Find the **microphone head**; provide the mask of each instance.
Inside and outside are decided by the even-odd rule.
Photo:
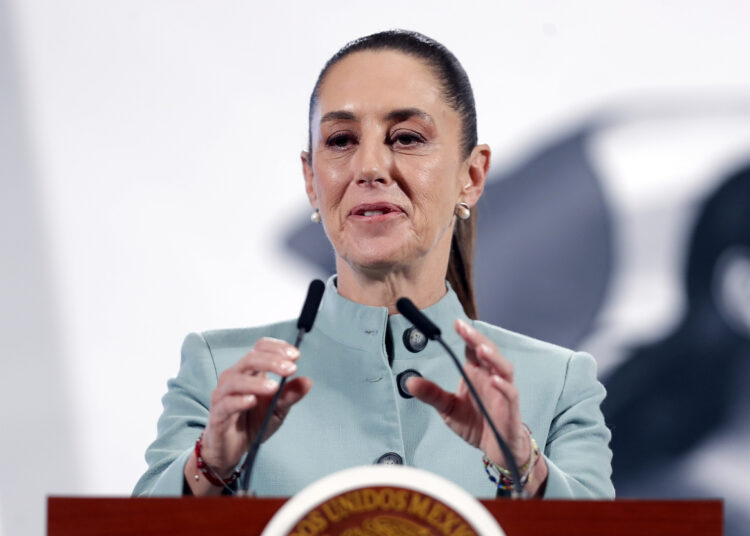
[[[403,297],[396,302],[397,310],[429,339],[434,340],[439,337],[441,333],[440,329],[419,310],[409,298]]]
[[[300,315],[297,324],[297,329],[302,329],[306,332],[310,331],[313,325],[325,289],[325,285],[321,280],[317,279],[310,283],[307,295]]]

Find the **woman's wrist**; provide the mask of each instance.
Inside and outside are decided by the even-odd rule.
[[[519,468],[528,464],[533,454],[532,434],[527,425],[523,424],[521,429],[514,440],[506,440],[516,463]],[[484,454],[489,460],[493,464],[509,469],[511,464],[505,457],[502,450],[493,437],[491,447],[484,450]]]
[[[186,485],[194,496],[220,496],[223,488],[221,488],[214,486],[204,478],[195,479],[197,462],[194,451],[192,451],[185,465],[183,473],[184,479]]]
[[[534,439],[533,438],[530,428],[524,423],[522,423],[522,430],[521,434],[523,445],[521,452],[526,454],[525,455],[516,457],[516,462],[519,466],[519,470],[523,473],[526,467],[527,467],[534,462],[535,449],[538,455],[538,448]]]
[[[197,462],[201,465],[205,464],[206,468],[209,469],[211,474],[225,481],[231,478],[236,471],[239,462],[226,461],[226,456],[216,455],[213,442],[211,440],[211,435],[207,427],[199,436],[194,446],[195,455],[200,456],[202,461]]]
[[[548,468],[544,455],[540,453],[539,458],[534,467],[533,472],[525,488],[530,497],[538,498],[542,498],[546,487],[546,482],[548,475]]]
[[[509,490],[516,487],[516,478],[518,478],[522,487],[533,496],[539,487],[537,482],[546,480],[546,465],[536,442],[533,437],[529,428],[524,423],[522,435],[525,446],[520,449],[514,449],[515,463],[519,473],[514,473],[511,469],[513,463],[502,457],[503,463],[499,464],[491,457],[486,454],[483,455],[484,468],[490,481],[500,489]],[[528,452],[528,455],[517,455],[518,450],[522,452]],[[540,461],[543,466],[541,472],[538,468]],[[532,486],[534,480],[538,481]]]
[[[198,480],[202,477],[209,481],[213,486],[221,488],[227,488],[238,479],[245,465],[238,469],[234,466],[227,470],[218,469],[210,464],[203,456],[203,443],[206,432],[202,432],[195,443],[194,454],[196,461],[196,472],[193,479]]]
[[[225,469],[219,468],[211,463],[206,457],[206,435],[204,430],[199,436],[185,466],[184,471],[185,482],[192,493],[199,496],[212,495],[219,495],[225,490],[233,491],[231,486],[239,477],[244,467],[237,469],[236,465]]]

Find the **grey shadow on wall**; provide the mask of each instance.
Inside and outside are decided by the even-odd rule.
[[[71,405],[64,386],[61,336],[56,314],[59,309],[54,298],[53,277],[42,219],[40,198],[34,174],[26,120],[23,114],[24,102],[13,38],[14,28],[8,3],[0,2],[0,260],[0,339],[3,345],[3,354],[0,363],[0,388],[3,398],[0,420],[4,439],[0,444],[0,459],[4,460],[0,498],[2,505],[2,534],[43,534],[45,494],[73,488],[78,471],[72,439]]]
[[[602,305],[611,273],[613,252],[611,219],[597,177],[589,165],[585,151],[586,141],[597,129],[594,123],[586,123],[537,150],[515,168],[492,173],[478,207],[478,231],[475,276],[480,318],[484,321],[567,347],[575,347],[591,329],[595,317]],[[320,225],[302,222],[287,236],[287,246],[296,254],[319,268],[322,275],[336,272],[332,249]]]

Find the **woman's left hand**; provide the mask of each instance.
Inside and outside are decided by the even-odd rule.
[[[457,320],[454,325],[456,330],[466,343],[466,361],[464,369],[498,430],[510,448],[519,466],[527,462],[531,455],[531,443],[529,434],[522,422],[519,403],[519,394],[514,382],[513,364],[501,355],[497,347],[491,340],[463,321]],[[470,444],[482,450],[493,462],[504,467],[509,467],[498,445],[491,428],[485,420],[462,378],[455,393],[447,392],[434,383],[424,378],[414,377],[407,380],[407,387],[413,396],[435,408],[453,431]]]

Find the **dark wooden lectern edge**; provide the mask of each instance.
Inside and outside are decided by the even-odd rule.
[[[141,498],[48,497],[48,536],[109,536],[178,534],[185,536],[212,534],[246,536],[259,535],[278,509],[286,502],[286,498]],[[649,500],[620,499],[613,501],[550,500],[538,501],[480,500],[499,522],[508,536],[521,535],[528,536],[554,534],[558,536],[612,535],[654,534],[662,536],[721,535],[723,531],[723,505],[721,500]]]

